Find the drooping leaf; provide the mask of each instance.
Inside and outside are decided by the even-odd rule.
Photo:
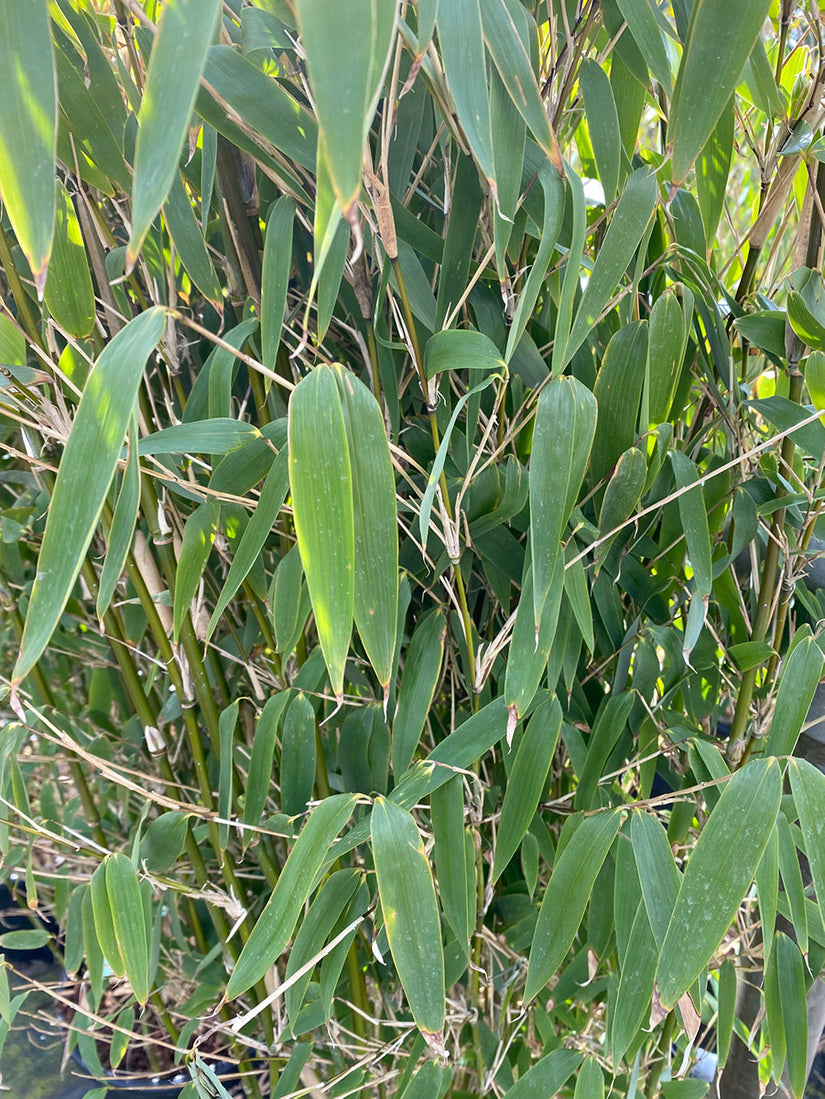
[[[419,620],[408,645],[393,724],[392,749],[392,766],[397,778],[409,767],[423,730],[440,676],[446,635],[446,624],[442,610],[435,610]]]
[[[124,854],[117,853],[107,857],[105,879],[114,933],[123,962],[125,974],[139,1003],[143,1006],[148,999],[150,991],[150,967],[148,934],[144,914],[144,908],[135,867],[131,860]]]
[[[144,364],[162,335],[166,312],[160,307],[153,307],[129,322],[105,348],[86,384],[61,461],[49,511],[20,650],[12,676],[16,681],[22,679],[39,659],[58,622],[91,542],[121,451],[125,433],[134,407]]]
[[[88,336],[93,330],[95,319],[95,300],[88,259],[72,198],[62,183],[58,181],[56,185],[56,213],[52,253],[45,293],[45,302],[54,319],[70,334],[79,338]]]
[[[261,979],[282,953],[292,935],[315,878],[338,834],[348,819],[357,800],[357,795],[342,794],[332,796],[322,801],[309,817],[287,859],[271,897],[256,923],[239,957],[226,988],[226,996],[231,999],[241,994]]]
[[[444,960],[441,945],[441,931],[431,870],[418,830],[410,814],[385,798],[377,798],[371,817],[371,832],[379,897],[392,956],[413,1017],[424,1035],[439,1035],[444,1025],[445,1009]]]
[[[762,854],[774,827],[781,797],[781,772],[776,760],[757,760],[749,763],[732,776],[707,822],[688,861],[662,948],[656,978],[658,994],[664,1008],[672,1007],[687,990],[709,961],[728,928],[755,874]]]
[[[320,365],[310,372],[293,392],[289,407],[289,472],[296,532],[321,645],[335,696],[342,697],[344,669],[351,634],[354,610],[355,560],[353,501],[353,480],[347,434],[340,393],[334,372],[330,367]]]
[[[280,344],[292,257],[292,243],[295,212],[295,203],[291,197],[284,195],[272,206],[267,221],[262,272],[261,326],[262,360],[265,366],[274,370]]]
[[[474,157],[485,177],[495,186],[495,170],[481,13],[479,0],[453,0],[449,3],[440,4],[437,17],[438,32],[447,83],[454,102],[457,116],[465,133]]]
[[[769,0],[731,0],[722,6],[714,0],[694,0],[683,53],[676,80],[668,127],[668,142],[673,148],[671,173],[674,184],[680,184],[710,137],[736,86],[769,10]]]
[[[29,263],[40,294],[45,284],[55,222],[55,157],[57,122],[57,90],[47,5],[41,0],[23,5],[14,0],[0,2],[0,103],[4,104],[0,116],[0,195],[18,241]]]

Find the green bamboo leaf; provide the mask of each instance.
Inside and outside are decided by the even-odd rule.
[[[398,611],[398,545],[395,482],[383,414],[374,396],[358,378],[338,363],[333,368],[344,412],[351,470],[355,544],[357,551],[354,556],[354,620],[369,660],[387,696],[395,654]]]
[[[642,812],[633,814],[630,829],[632,847],[647,914],[657,945],[662,946],[673,912],[681,881],[664,827],[651,815]]]
[[[189,814],[181,811],[165,811],[149,827],[141,840],[139,851],[139,863],[152,872],[162,874],[169,871],[184,851],[189,824]]]
[[[132,194],[132,225],[126,255],[126,268],[131,271],[150,225],[168,196],[174,180],[210,44],[214,33],[220,8],[219,0],[170,0],[163,7],[154,42],[138,118],[139,126],[135,149],[135,170]]]
[[[578,810],[587,811],[593,807],[599,782],[604,772],[607,760],[625,728],[635,697],[630,691],[608,696],[600,706],[587,745],[587,753],[579,770],[579,784],[574,801],[574,807]]]
[[[805,364],[805,380],[811,402],[816,409],[825,409],[825,353],[818,351],[812,351],[807,357]]]
[[[94,1004],[98,1003],[102,992],[104,957],[98,930],[99,926],[95,915],[91,884],[82,897],[81,908],[82,936],[86,970]],[[105,864],[100,863],[101,870],[97,889],[102,889],[103,901],[106,902],[105,885]],[[108,904],[99,905],[111,926],[111,917]],[[113,930],[110,925],[109,931],[112,941],[114,941]]]
[[[570,557],[577,549],[576,542],[571,542],[566,553],[567,562],[564,573],[564,591],[585,645],[590,652],[594,651],[593,617],[589,586],[583,562]]]
[[[465,293],[467,287],[474,242],[477,234],[483,199],[476,162],[470,156],[459,154],[452,191],[457,199],[451,206],[446,238],[437,260],[441,265],[439,274],[435,318],[435,329],[443,329],[448,313]],[[411,242],[418,250],[423,252],[423,241],[411,238]],[[400,208],[393,211],[398,220]]]
[[[198,588],[218,530],[220,518],[220,503],[211,497],[190,514],[185,523],[177,570],[173,606],[173,640],[177,643],[183,622]]]
[[[683,342],[684,319],[680,302],[672,289],[668,288],[654,303],[649,316],[646,374],[647,424],[653,426],[668,420],[681,374],[684,353]]]
[[[537,408],[529,473],[530,513],[530,541],[532,561],[534,624],[537,629],[562,550],[562,539],[584,477],[596,427],[597,407],[593,394],[575,378],[564,376],[551,379],[541,392]]]
[[[18,325],[9,317],[4,314],[0,314],[0,363],[6,366],[25,366],[26,360],[26,343],[24,334]]]
[[[508,364],[512,361],[545,282],[546,273],[555,248],[564,210],[565,179],[546,162],[541,165],[538,174],[544,197],[544,213],[538,249],[530,272],[519,296],[515,314],[508,335],[504,358]]]
[[[779,867],[785,892],[790,908],[795,939],[804,955],[808,953],[808,937],[804,887],[798,854],[789,823],[783,812],[777,817],[777,827],[779,862]]]
[[[245,825],[257,826],[260,822],[268,795],[271,788],[274,753],[278,730],[284,711],[294,695],[293,691],[288,689],[272,695],[265,704],[258,719],[254,736],[245,793],[243,821]]]
[[[201,453],[224,454],[243,447],[253,440],[260,438],[261,434],[253,425],[228,417],[213,417],[209,419],[177,424],[160,430],[142,438],[139,445],[140,457],[162,454],[173,454],[180,455]]]
[[[642,321],[624,325],[609,339],[594,387],[594,393],[598,407],[598,420],[591,456],[591,483],[597,483],[611,474],[621,455],[636,443],[638,411],[643,392],[645,378],[648,325]]]
[[[52,251],[45,291],[45,302],[53,318],[71,335],[81,339],[91,334],[95,321],[95,301],[87,254],[72,198],[62,183],[56,182],[56,213]]]
[[[133,542],[140,501],[140,477],[138,455],[138,427],[137,416],[133,414],[130,435],[128,457],[115,507],[107,544],[107,549],[99,581],[96,605],[96,612],[100,621],[109,606]]]
[[[778,826],[770,836],[755,876],[760,919],[763,927],[763,953],[766,964],[772,950],[779,895],[779,842]]]
[[[825,923],[825,775],[806,760],[792,759],[789,764],[789,775],[794,801],[798,814],[805,850],[808,860],[818,907]]]
[[[769,10],[769,0],[731,0],[723,6],[713,0],[694,0],[684,48],[672,100],[668,128],[668,142],[673,148],[671,175],[675,184],[682,183],[696,158],[706,144],[737,85]]]
[[[343,695],[343,679],[354,614],[355,556],[353,500],[353,481],[347,433],[339,388],[332,368],[321,364],[311,371],[294,390],[289,403],[289,471],[295,526],[320,642],[333,690],[339,701]]]
[[[628,25],[628,29],[635,40],[650,70],[665,92],[670,94],[672,87],[672,80],[667,52],[660,27],[658,14],[649,0],[617,0],[618,6]]]
[[[577,933],[597,875],[617,834],[621,820],[621,813],[616,811],[585,818],[570,817],[564,826],[567,830],[570,821],[575,821],[578,826],[556,862],[540,908],[531,949],[524,995],[525,1004],[534,999],[555,973],[566,955]]]
[[[107,857],[105,864],[105,882],[114,934],[122,960],[125,974],[138,1001],[143,1006],[149,998],[150,986],[149,942],[143,904],[136,871],[133,862],[124,854],[117,853]]]
[[[261,312],[261,351],[263,364],[270,369],[275,369],[282,332],[292,258],[292,243],[296,204],[291,196],[283,195],[270,209],[267,220],[262,271]]]
[[[446,634],[446,624],[443,611],[439,608],[419,619],[407,647],[393,724],[392,747],[392,762],[393,772],[397,779],[409,767],[420,739],[440,677]]]
[[[429,1060],[420,1066],[406,1088],[399,1094],[398,1099],[442,1099],[448,1089],[453,1077],[453,1070],[451,1066],[441,1064],[437,1061]]]
[[[366,0],[356,0],[346,5],[330,5],[324,0],[296,0],[295,8],[319,125],[319,142],[323,145],[337,202],[342,212],[347,213],[360,192],[363,145],[378,101],[395,33],[398,6],[396,0],[379,4]]]
[[[489,53],[516,108],[529,128],[536,142],[555,167],[559,176],[562,170],[561,158],[541,96],[532,62],[516,20],[528,24],[531,37],[535,40],[538,33],[532,19],[519,3],[511,6],[503,0],[481,0],[480,4],[484,39]]]
[[[466,329],[450,329],[437,332],[427,342],[424,353],[425,373],[428,379],[443,371],[456,370],[504,370],[505,364],[496,346],[491,339],[480,332]]]
[[[473,860],[468,860],[465,839],[463,780],[461,775],[455,775],[431,795],[431,816],[434,840],[434,854],[439,893],[444,914],[460,948],[468,959],[476,916],[475,869]]]
[[[556,697],[539,705],[527,724],[515,755],[506,785],[496,839],[494,862],[490,880],[492,885],[498,879],[514,855],[526,833],[535,814],[547,781],[547,777],[561,730],[562,710]]]
[[[658,199],[658,186],[655,175],[646,168],[641,168],[632,173],[627,180],[596,259],[574,320],[562,360],[557,368],[554,360],[554,373],[559,372],[572,358],[600,317],[608,303],[615,294],[653,215]]]
[[[504,1095],[504,1099],[544,1099],[558,1093],[582,1061],[582,1054],[576,1051],[567,1049],[557,1049],[545,1056],[529,1069]]]
[[[232,813],[234,768],[233,749],[239,706],[239,702],[235,700],[219,714],[219,765],[218,788],[218,813],[222,820],[218,825],[220,846],[223,851],[229,846],[229,819]]]
[[[414,1020],[425,1037],[441,1035],[445,1016],[445,977],[440,924],[431,870],[418,829],[411,815],[390,801],[380,797],[376,800],[371,817],[371,833],[378,890],[390,950]]]
[[[0,195],[18,241],[29,263],[40,297],[46,282],[55,220],[55,159],[57,120],[57,90],[47,5],[41,0],[23,5],[16,0],[3,0],[0,4],[0,103],[4,104],[0,116]]]
[[[808,419],[810,412],[797,403],[777,395],[748,403],[771,424],[780,431],[789,430],[804,420]],[[804,454],[819,457],[825,450],[825,425],[818,419],[791,433],[791,437]]]
[[[696,175],[696,189],[707,241],[713,243],[724,206],[724,201],[731,164],[734,135],[734,101],[732,97],[724,108],[699,157]]]
[[[226,608],[250,572],[261,551],[287,495],[289,486],[287,454],[286,449],[282,448],[265,480],[255,508],[238,546],[215,608],[207,628],[206,639],[207,644]]]
[[[291,655],[306,624],[310,609],[310,605],[304,577],[299,547],[296,542],[279,562],[274,575],[269,598],[272,620],[278,649],[283,661]]]
[[[640,500],[646,480],[647,464],[644,453],[636,447],[631,447],[620,456],[603,496],[599,515],[599,527],[601,538],[609,535],[633,514]],[[600,557],[606,555],[616,536],[614,535],[599,549]]]
[[[802,295],[793,290],[788,293],[787,308],[788,319],[794,331],[807,346],[814,350],[825,351],[825,327],[809,308]]]
[[[203,79],[208,88],[249,128],[282,153],[310,171],[316,170],[317,123],[308,110],[292,97],[280,82],[269,77],[232,46],[216,45],[209,48]],[[268,162],[258,143],[248,138],[244,132],[227,120],[227,110],[203,90],[197,98],[197,112],[239,147]],[[303,193],[296,178],[295,185],[298,194]],[[284,171],[282,165],[277,165],[279,173]]]
[[[455,105],[456,113],[474,157],[495,194],[495,169],[481,12],[479,0],[453,0],[439,5],[437,19],[438,33],[447,84]],[[504,75],[505,83],[510,76]]]
[[[321,886],[298,930],[288,959],[285,976],[288,980],[317,955],[334,933],[333,929],[341,916],[347,909],[363,879],[363,871],[351,868],[337,870]],[[285,992],[285,1004],[290,1023],[294,1027],[312,975],[311,968]]]
[[[669,454],[677,486],[682,492],[678,500],[680,517],[685,536],[687,553],[693,573],[694,586],[691,595],[690,609],[684,635],[684,652],[686,659],[695,645],[704,622],[713,581],[712,573],[711,546],[706,505],[695,465],[685,453],[671,450]]]
[[[718,991],[717,1042],[718,1067],[719,1071],[723,1069],[726,1063],[731,1041],[735,1016],[736,1000],[736,971],[733,961],[729,958],[725,958],[720,968]]]
[[[341,794],[326,798],[311,814],[288,857],[268,903],[259,917],[239,957],[226,989],[227,998],[232,999],[254,985],[279,958],[291,937],[315,879],[341,829],[349,818],[359,795]]]
[[[145,361],[160,339],[165,325],[165,309],[156,306],[135,318],[120,331],[103,351],[85,386],[61,462],[49,510],[21,646],[12,678],[19,682],[34,666],[48,643],[62,613],[95,530],[121,451],[124,437],[135,403]]]
[[[808,1014],[806,998],[805,964],[797,942],[780,932],[776,937],[775,952],[778,984],[786,1046],[788,1076],[795,1099],[802,1099],[807,1078]],[[779,1068],[774,1067],[774,1078],[779,1077]]]
[[[589,133],[599,177],[603,187],[606,206],[610,205],[616,197],[619,181],[622,150],[618,115],[609,78],[600,65],[594,59],[586,59],[579,72]]]
[[[195,216],[190,199],[186,191],[179,171],[175,171],[163,210],[167,228],[179,258],[190,279],[207,300],[218,306],[222,296],[221,286],[206,247],[202,229]]]
[[[658,959],[657,943],[650,926],[646,905],[643,900],[638,904],[622,963],[610,1034],[614,1063],[620,1061],[646,1022],[649,1015],[653,983]]]
[[[693,983],[707,964],[730,926],[737,909],[752,881],[775,824],[781,796],[781,771],[775,760],[757,760],[749,763],[732,776],[709,818],[689,859],[662,948],[656,978],[658,994],[664,1008],[671,1008]]]
[[[112,918],[112,909],[107,888],[107,863],[105,859],[94,871],[89,882],[89,896],[94,917],[93,929],[101,950],[115,977],[124,977],[126,973],[118,937],[114,932],[114,922]]]
[[[793,752],[807,716],[823,671],[823,654],[816,641],[810,633],[810,628],[807,624],[797,632],[793,649],[784,661],[769,733],[765,746],[765,755],[786,756]],[[804,629],[805,635],[800,637]]]
[[[282,741],[280,777],[281,789],[281,810],[289,816],[294,816],[305,812],[312,795],[315,777],[316,740],[314,711],[309,700],[303,692],[298,692],[285,714]]]
[[[785,1065],[787,1052],[786,1038],[782,1010],[782,1002],[779,986],[778,952],[777,948],[781,933],[779,933],[764,968],[764,999],[769,1043],[771,1050],[772,1068],[774,1076],[780,1078]]]
[[[572,225],[570,245],[565,265],[554,336],[552,371],[554,375],[561,374],[572,356],[566,356],[566,349],[569,342],[575,301],[580,291],[580,275],[587,229],[587,216],[582,179],[565,161],[565,172],[569,187]]]
[[[601,1067],[594,1057],[586,1056],[578,1072],[574,1095],[574,1099],[604,1099],[604,1080]]]
[[[507,249],[513,235],[518,202],[522,189],[522,179],[525,169],[525,157],[527,128],[513,101],[503,80],[496,69],[492,69],[489,74],[490,82],[490,97],[491,129],[497,136],[493,147],[497,185],[498,204],[493,210],[493,229],[496,267],[500,284],[506,287],[510,277]]]
[[[528,558],[525,563],[521,595],[516,613],[505,676],[504,700],[508,708],[507,735],[509,744],[518,720],[526,713],[537,691],[546,667],[558,624],[563,588],[563,556],[559,554],[537,631],[535,626],[532,569]]]

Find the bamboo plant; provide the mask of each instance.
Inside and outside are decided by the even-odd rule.
[[[699,1049],[716,1051],[722,1097],[775,1085],[800,1098],[818,1035],[809,1007],[825,961],[825,778],[811,761],[805,723],[823,668],[823,597],[809,570],[820,542],[825,444],[825,287],[823,283],[825,22],[816,3],[785,0],[254,0],[0,0],[0,562],[4,726],[0,739],[0,853],[4,874],[63,930],[48,940],[75,984],[66,1040],[99,1077],[156,1018],[150,1064],[165,1050],[191,1071],[186,1097],[227,1094],[214,1069],[216,1035],[247,1096],[636,1096],[699,1097],[709,1085],[689,1075]],[[26,1014],[0,966],[0,1041]]]

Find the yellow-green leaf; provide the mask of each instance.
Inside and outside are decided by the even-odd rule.
[[[143,901],[134,864],[126,855],[117,853],[108,857],[106,861],[106,886],[115,936],[123,963],[125,974],[139,1003],[145,1005],[150,993],[150,968],[148,930],[145,918]]]
[[[95,319],[95,300],[86,250],[72,199],[63,184],[58,182],[56,186],[56,216],[53,246],[45,292],[45,302],[52,316],[70,334],[79,338],[88,336],[93,330]]]

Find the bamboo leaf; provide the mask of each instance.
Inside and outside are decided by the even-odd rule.
[[[627,23],[629,30],[636,42],[649,68],[666,93],[670,93],[672,86],[670,66],[657,15],[649,0],[617,0],[618,6]]]
[[[683,491],[678,500],[680,517],[685,535],[688,556],[693,573],[694,588],[691,594],[691,604],[684,639],[684,652],[686,659],[695,645],[704,622],[712,586],[711,546],[706,507],[696,468],[687,455],[677,451],[670,451],[669,456],[678,488]]]
[[[684,352],[683,341],[684,319],[680,302],[671,288],[655,300],[649,316],[646,374],[647,415],[646,422],[650,427],[668,420],[681,374]]]
[[[549,981],[565,957],[578,930],[597,875],[617,834],[621,820],[620,811],[596,814],[585,819],[570,817],[579,825],[557,860],[541,905],[531,948],[524,997],[525,1003],[533,999]]]
[[[194,598],[213,545],[220,519],[220,505],[216,499],[210,498],[191,513],[185,523],[177,570],[173,606],[173,638],[177,644],[184,618]]]
[[[437,332],[426,343],[424,356],[426,378],[432,378],[442,371],[455,370],[501,370],[505,368],[505,364],[496,346],[491,339],[480,332],[464,329],[450,329]]]
[[[150,989],[149,944],[143,904],[136,871],[133,862],[124,854],[116,853],[106,859],[105,881],[114,933],[123,963],[125,974],[138,1001],[142,1006],[148,1000]]]
[[[289,473],[296,531],[321,646],[335,696],[342,699],[344,670],[351,634],[354,610],[355,547],[354,537],[353,480],[346,429],[340,394],[333,369],[321,364],[310,372],[293,391],[289,407]]]
[[[220,8],[219,0],[169,0],[163,7],[153,47],[138,119],[139,126],[135,149],[135,168],[132,192],[132,224],[126,255],[127,271],[134,265],[147,231],[168,196],[174,180],[210,44],[214,33]]]
[[[781,772],[775,760],[756,760],[748,764],[732,776],[707,822],[688,861],[662,948],[656,978],[658,994],[664,1008],[672,1007],[697,978],[722,940],[754,876],[775,823],[781,796]]]
[[[763,929],[763,951],[766,964],[772,951],[779,895],[779,842],[778,826],[770,836],[755,876],[760,917]]]
[[[600,65],[592,59],[587,59],[581,67],[580,78],[588,128],[600,180],[603,187],[606,205],[612,204],[616,196],[619,181],[621,161],[621,140],[618,115],[609,78]]]
[[[119,977],[125,976],[126,970],[118,938],[115,932],[111,905],[107,888],[107,861],[103,860],[92,874],[89,885],[89,896],[93,917],[93,933],[101,951],[114,974]],[[87,957],[89,952],[88,938],[84,929]]]
[[[431,870],[420,835],[411,814],[380,796],[375,803],[371,817],[371,833],[379,897],[392,956],[415,1022],[424,1035],[440,1036],[445,1018],[445,984],[441,931]]]
[[[779,994],[785,1038],[788,1076],[795,1099],[802,1099],[807,1079],[808,1013],[806,999],[805,965],[798,945],[782,932],[776,937],[775,950]],[[779,1076],[776,1068],[773,1076]]]
[[[58,623],[95,530],[119,458],[126,430],[134,407],[145,362],[162,335],[166,311],[156,306],[130,321],[105,348],[87,382],[65,448],[50,505],[22,642],[12,678],[20,681],[37,662]]]
[[[551,379],[541,392],[536,415],[529,475],[530,513],[530,541],[532,560],[534,623],[537,629],[562,550],[562,538],[582,484],[596,427],[597,407],[593,394],[574,378],[566,376]]]
[[[373,395],[361,381],[338,363],[333,368],[344,412],[352,480],[355,551],[354,558],[354,619],[361,641],[381,685],[387,694],[395,655],[398,612],[398,547],[395,481],[382,412]]]
[[[243,821],[245,825],[258,825],[262,816],[267,796],[270,792],[274,753],[278,730],[284,711],[294,695],[291,690],[284,690],[274,694],[268,699],[259,716],[254,737],[245,794]]]
[[[807,760],[791,759],[788,770],[794,801],[799,817],[805,851],[808,861],[819,911],[825,923],[825,776]]]
[[[521,5],[510,6],[503,0],[482,0],[480,4],[484,39],[491,57],[515,106],[529,128],[538,145],[555,167],[558,176],[562,170],[561,158],[539,90],[535,72],[521,33],[515,22],[516,18],[529,25],[529,33],[534,40],[537,36],[535,24]]]
[[[461,775],[455,775],[431,794],[431,814],[434,842],[434,854],[439,893],[444,914],[455,936],[459,947],[469,959],[472,932],[475,924],[476,909],[474,861],[468,860],[465,841],[463,779]]]
[[[528,558],[525,564],[521,595],[516,613],[505,676],[504,700],[508,710],[507,735],[509,744],[517,722],[527,711],[536,693],[547,663],[556,632],[563,590],[563,556],[559,554],[549,588],[549,594],[542,609],[538,630],[535,625],[532,570]]]
[[[290,196],[284,195],[273,204],[268,215],[264,245],[261,299],[261,324],[262,362],[270,369],[275,369],[286,307],[289,276],[292,260],[292,244],[295,213],[295,202]]]
[[[643,897],[650,925],[657,943],[661,948],[673,913],[681,881],[665,831],[652,815],[642,812],[633,814],[631,821],[631,841]]]
[[[504,1099],[545,1099],[549,1096],[558,1094],[563,1086],[582,1061],[582,1054],[576,1051],[567,1049],[557,1049],[545,1056],[529,1069],[504,1095]]]
[[[196,219],[190,199],[184,187],[180,172],[176,171],[173,175],[170,189],[163,210],[167,228],[181,262],[191,280],[207,300],[218,306],[221,301],[221,286],[208,252],[201,227]]]
[[[299,548],[296,542],[280,561],[276,570],[270,592],[270,603],[277,647],[284,660],[291,655],[306,624],[310,609]]]
[[[595,1058],[591,1056],[586,1056],[578,1073],[574,1095],[574,1099],[604,1099],[604,1080],[602,1070]]]
[[[601,537],[607,536],[624,522],[635,511],[644,489],[647,471],[647,463],[643,452],[635,447],[631,447],[620,456],[603,496],[599,515],[599,528]],[[612,536],[600,549],[601,556],[605,556],[616,536]]]
[[[55,217],[55,159],[57,120],[57,90],[47,5],[41,0],[23,5],[16,0],[3,0],[0,4],[0,102],[3,106],[0,116],[0,195],[16,236],[35,278],[39,297],[43,293],[52,246]]]
[[[360,192],[362,149],[379,97],[394,35],[397,15],[397,0],[376,5],[369,0],[356,0],[346,5],[330,5],[323,0],[296,0],[295,7],[319,125],[319,143],[323,144],[335,195],[342,212],[347,213]]]
[[[764,970],[764,998],[769,1042],[771,1049],[772,1068],[775,1075],[780,1078],[786,1061],[787,1049],[782,1010],[782,1002],[779,986],[778,955],[777,947],[781,933],[779,933]]]
[[[453,0],[439,5],[437,19],[438,33],[447,84],[454,101],[456,113],[478,166],[495,192],[495,168],[481,13],[479,0]]]
[[[779,867],[784,889],[790,908],[795,939],[804,955],[808,953],[808,937],[804,887],[797,849],[794,842],[790,826],[784,813],[779,813],[777,820]]]
[[[591,453],[591,481],[596,483],[611,474],[621,455],[634,445],[637,439],[636,423],[645,379],[647,343],[647,325],[644,321],[631,323],[622,327],[610,337],[594,386],[594,394],[598,407],[599,417]]]
[[[674,184],[680,184],[710,137],[736,86],[769,10],[769,0],[731,0],[723,6],[712,0],[694,0],[684,48],[672,100],[667,139],[673,150],[671,173]]]
[[[446,625],[443,610],[437,609],[419,620],[408,644],[393,724],[392,747],[392,765],[394,774],[397,778],[409,767],[421,736],[440,677],[446,634]]]
[[[653,215],[658,199],[658,187],[655,175],[646,168],[641,168],[632,173],[626,182],[595,262],[575,317],[562,359],[557,368],[554,355],[554,373],[559,372],[572,358],[600,317],[608,303],[615,294]]]
[[[233,795],[234,766],[233,751],[235,730],[238,716],[239,702],[235,700],[219,714],[219,745],[220,751],[218,785],[218,814],[222,819],[218,826],[221,849],[225,850],[229,843],[229,820],[232,811]]]
[[[59,180],[56,184],[56,213],[52,251],[45,291],[45,302],[54,319],[73,336],[80,338],[90,335],[95,324],[95,304],[94,293],[85,246],[72,199],[63,184]]]
[[[315,878],[341,829],[350,817],[358,795],[342,794],[326,798],[310,815],[289,855],[268,903],[259,917],[239,957],[226,989],[226,998],[234,998],[255,984],[278,959],[291,938],[304,904],[312,889]]]
[[[217,624],[229,603],[249,574],[261,551],[287,495],[289,486],[287,452],[283,447],[275,460],[263,486],[255,508],[238,546],[206,632],[206,642],[210,639]]]
[[[229,453],[246,445],[250,442],[261,437],[261,433],[253,425],[228,417],[215,416],[209,419],[177,424],[160,430],[142,438],[139,444],[140,457],[163,454],[174,454],[179,455],[205,453],[216,455]]]
[[[549,702],[540,704],[528,722],[515,755],[505,789],[496,841],[494,861],[490,882],[495,883],[514,855],[526,833],[536,811],[547,781],[547,777],[561,730],[562,712],[558,700],[554,698]]]
[[[724,206],[724,200],[731,165],[734,135],[734,102],[732,98],[725,106],[699,157],[696,175],[696,189],[707,241],[713,242]],[[775,91],[775,85],[769,69],[769,75]]]
[[[130,436],[128,457],[115,507],[107,544],[107,550],[100,576],[96,605],[96,613],[101,620],[110,603],[133,541],[140,503],[140,477],[138,455],[138,428],[137,417],[133,414]]]
[[[730,958],[726,958],[720,968],[718,992],[717,1043],[718,1067],[720,1071],[724,1068],[730,1048],[735,1016],[736,1000],[736,972],[734,964]]]
[[[783,663],[770,729],[765,746],[765,755],[787,756],[793,752],[807,716],[823,671],[823,654],[816,641],[810,634],[810,626],[804,625],[796,634],[794,647]],[[804,629],[805,635],[800,637]]]
[[[619,1061],[633,1042],[642,1026],[646,1023],[651,1001],[651,995],[658,957],[657,942],[651,929],[645,902],[640,900],[632,925],[622,965],[613,1013],[611,1035],[613,1061]]]
[[[280,777],[281,787],[281,810],[291,817],[305,812],[312,795],[315,778],[316,750],[315,713],[310,702],[303,692],[298,692],[285,714],[282,741]]]

